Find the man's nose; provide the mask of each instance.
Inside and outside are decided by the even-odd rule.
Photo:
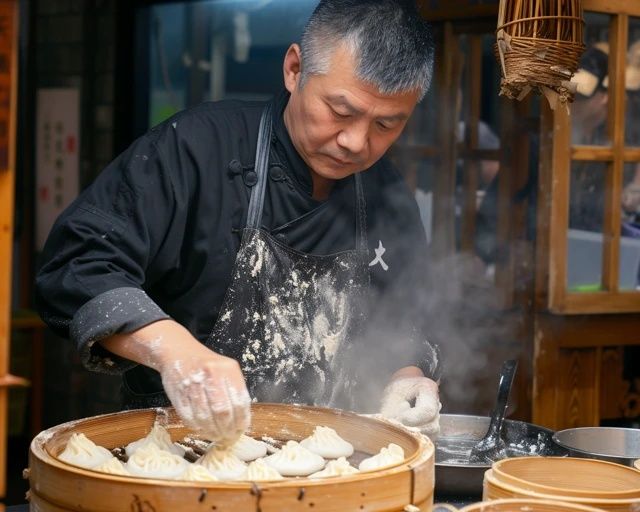
[[[351,154],[361,154],[365,149],[368,142],[368,126],[364,123],[354,123],[346,127],[338,134],[337,141],[338,145],[347,151]]]

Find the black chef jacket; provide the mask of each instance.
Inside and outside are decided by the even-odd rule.
[[[86,368],[109,373],[126,373],[126,380],[133,392],[147,392],[141,374],[154,371],[109,353],[95,342],[116,333],[130,332],[159,319],[171,318],[182,324],[201,342],[207,338],[217,318],[230,278],[246,220],[250,192],[257,179],[253,167],[262,102],[221,101],[205,103],[180,113],[148,132],[117,157],[57,220],[43,250],[43,264],[36,280],[36,302],[42,318],[55,332],[76,342]],[[380,380],[382,368],[390,372],[409,364],[418,364],[428,373],[433,373],[433,353],[424,344],[423,312],[420,308],[427,244],[416,203],[401,177],[384,157],[362,174],[366,201],[368,246],[370,251],[371,303],[367,321],[369,328],[361,341],[366,350],[360,364],[376,365],[376,378]],[[313,200],[310,171],[294,148],[282,118],[289,96],[285,91],[274,99],[274,127],[270,155],[269,177],[262,227],[296,250],[316,254],[329,254],[355,247],[355,197],[353,176],[337,182],[327,201]],[[385,249],[378,259],[375,250]]]

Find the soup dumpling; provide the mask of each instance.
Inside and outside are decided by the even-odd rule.
[[[107,449],[97,445],[82,433],[73,433],[70,438],[63,452],[57,458],[71,464],[90,469],[100,465],[112,458],[113,454]]]
[[[324,426],[316,426],[312,435],[301,441],[300,445],[309,450],[325,458],[334,459],[341,457],[350,457],[354,451],[353,445],[340,437],[334,429]]]
[[[324,467],[325,461],[322,457],[308,450],[295,441],[288,441],[280,450],[264,459],[265,463],[277,470],[282,476],[306,476],[318,471]]]
[[[359,465],[359,471],[370,471],[393,465],[399,464],[404,461],[404,450],[398,444],[390,443],[387,447],[383,447],[378,454],[363,460]]]
[[[136,476],[152,478],[175,479],[187,469],[188,462],[184,458],[159,448],[154,443],[150,443],[136,449],[132,456],[128,460],[124,467],[133,475]]]

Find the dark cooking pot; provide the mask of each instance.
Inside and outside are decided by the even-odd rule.
[[[439,500],[444,496],[453,496],[469,498],[479,498],[482,494],[484,472],[490,468],[491,464],[470,464],[469,459],[471,448],[486,434],[490,421],[490,417],[480,416],[443,414],[440,418],[440,436],[435,440],[436,454],[435,492]],[[542,455],[547,456],[567,456],[567,451],[554,443],[552,439],[553,431],[549,429],[524,422],[505,419],[502,436],[505,441],[508,455],[514,457]]]

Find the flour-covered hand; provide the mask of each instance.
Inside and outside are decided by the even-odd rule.
[[[250,398],[239,364],[234,360],[211,351],[199,343],[177,343],[164,354],[158,367],[167,396],[186,425],[202,433],[205,437],[222,444],[232,444],[246,431],[250,423]]]
[[[113,353],[157,370],[161,375],[163,386],[168,397],[185,424],[210,439],[226,444],[232,444],[250,425],[250,399],[242,372],[238,363],[234,360],[211,351],[197,340],[189,331],[177,322],[168,319],[155,322],[130,333],[117,334],[101,341],[102,347]]]
[[[416,367],[415,371],[398,371],[384,390],[380,413],[387,418],[398,421],[407,426],[419,428],[422,433],[428,435],[436,435],[439,431],[439,413],[441,406],[439,399],[437,383],[426,377]]]

